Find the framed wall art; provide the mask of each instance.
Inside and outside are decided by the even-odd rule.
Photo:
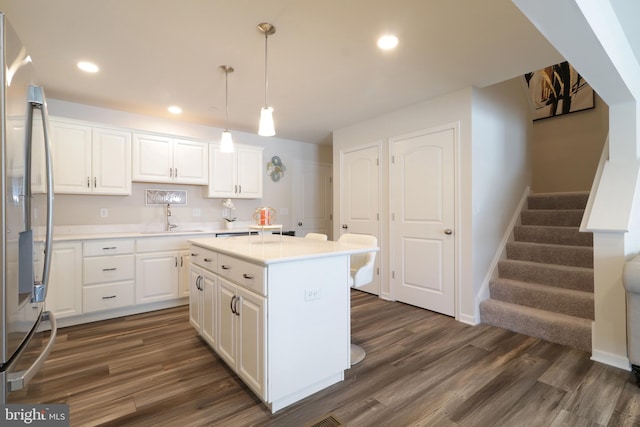
[[[588,109],[594,108],[594,93],[592,88],[576,70],[567,62],[563,62],[523,75],[523,79],[533,113],[533,120],[538,120]]]

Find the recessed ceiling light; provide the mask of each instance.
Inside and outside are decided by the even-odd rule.
[[[168,111],[173,114],[180,114],[182,113],[182,109],[178,106],[170,106],[169,108],[168,106]]]
[[[384,35],[379,38],[377,44],[380,49],[385,50],[389,50],[393,49],[397,46],[398,42],[398,38],[396,36],[387,34],[389,35]]]
[[[99,71],[99,67],[95,64],[90,62],[85,61],[81,61],[77,63],[78,68],[83,71],[90,73],[95,73]]]

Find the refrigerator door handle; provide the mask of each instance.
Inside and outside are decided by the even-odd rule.
[[[22,371],[10,373],[8,375],[7,384],[7,388],[9,392],[17,391],[25,387],[38,372],[48,357],[54,346],[57,335],[57,325],[55,316],[51,312],[47,311],[41,314],[41,319],[44,321],[49,321],[51,324],[51,333],[48,344],[43,351],[28,369]]]
[[[39,109],[41,113],[42,119],[44,138],[44,147],[46,171],[47,204],[46,221],[46,232],[44,254],[43,272],[41,277],[41,281],[34,283],[34,288],[31,303],[44,302],[46,298],[51,261],[53,225],[53,173],[52,168],[51,145],[49,135],[49,128],[47,107],[45,95],[42,87],[30,85],[28,89],[28,121],[27,125],[28,131],[28,152],[31,152],[32,139],[31,136],[31,131],[33,119],[33,109]],[[30,185],[26,190],[28,195],[32,195]],[[30,220],[30,209],[27,216],[29,222]],[[30,171],[28,179],[30,182]]]

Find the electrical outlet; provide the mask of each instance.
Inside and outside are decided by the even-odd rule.
[[[304,298],[305,301],[311,301],[320,299],[321,295],[320,294],[320,289],[318,288],[307,288],[309,289],[305,289],[305,293]]]
[[[201,215],[201,209],[199,208],[194,208],[192,211],[192,216],[195,217],[200,217]]]
[[[100,211],[100,217],[103,218],[107,218],[108,216],[108,209],[106,208],[101,208]]]
[[[229,216],[229,208],[223,208],[222,211],[222,216],[226,218],[227,217]]]
[[[281,207],[279,210],[279,214],[282,216],[284,216],[288,215],[288,208],[284,207]]]

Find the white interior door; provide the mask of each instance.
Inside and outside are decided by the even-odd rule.
[[[296,177],[294,181],[294,223],[297,236],[303,237],[309,232],[326,234],[331,241],[332,220],[332,169],[330,165],[308,162],[301,162],[296,165]]]
[[[340,229],[341,233],[371,234],[377,237],[380,247],[379,214],[379,145],[374,145],[351,150],[342,152],[341,189],[341,208]],[[360,290],[379,295],[380,291],[380,280],[379,269],[381,254],[376,255],[376,273],[372,283],[358,288]]]
[[[393,159],[391,167],[391,183],[392,231],[391,235],[393,279],[393,295],[396,300],[451,316],[455,315],[455,286],[454,261],[455,251],[453,234],[455,189],[454,174],[454,162],[455,132],[454,128],[441,128],[390,140]]]

